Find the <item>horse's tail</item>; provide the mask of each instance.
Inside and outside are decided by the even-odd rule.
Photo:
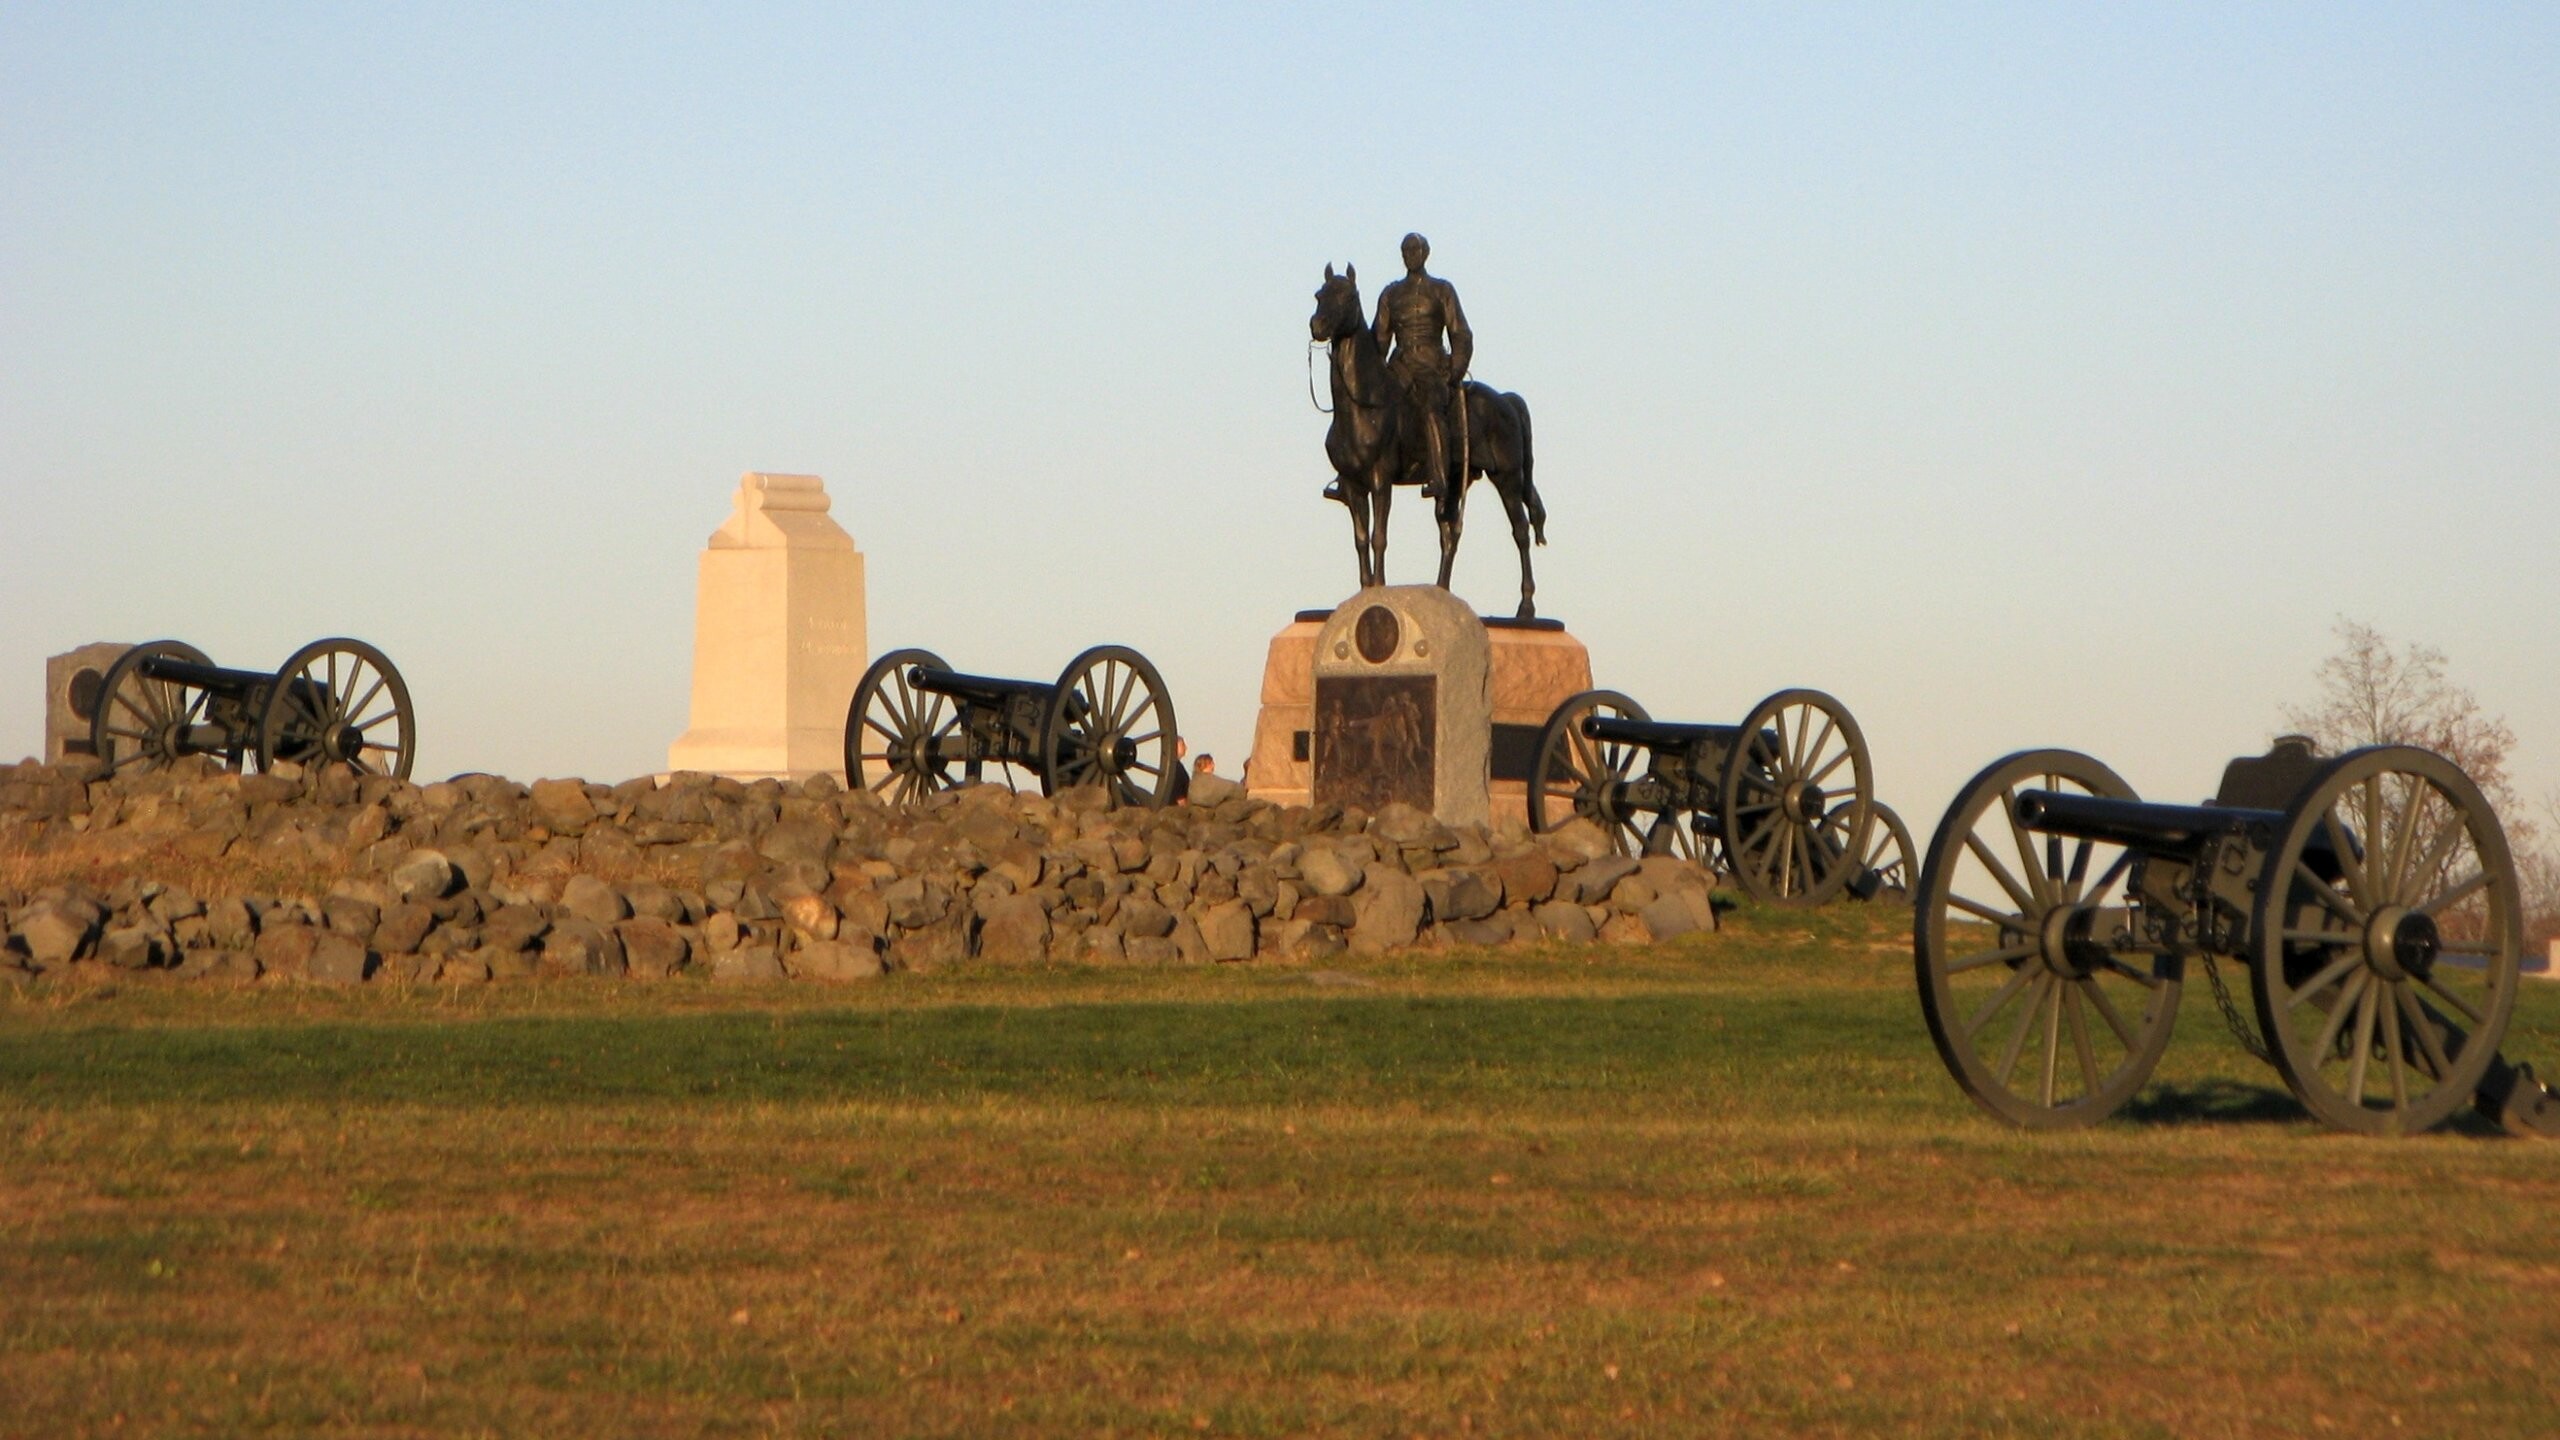
[[[1514,392],[1504,396],[1517,419],[1519,428],[1521,483],[1522,495],[1528,511],[1537,544],[1542,546],[1547,543],[1544,533],[1545,509],[1534,484],[1532,430],[1530,412],[1524,400]]]

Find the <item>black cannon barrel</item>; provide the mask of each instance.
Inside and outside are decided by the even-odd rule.
[[[908,671],[909,683],[917,689],[967,700],[996,701],[1013,696],[1047,697],[1055,688],[1054,682],[970,675],[918,665]]]
[[[2013,810],[2019,825],[2031,830],[2122,845],[2136,850],[2163,851],[2189,849],[2206,837],[2258,825],[2281,826],[2284,812],[2249,808],[2164,804],[2031,789],[2018,793]]]
[[[136,667],[137,672],[147,678],[223,694],[237,695],[274,682],[274,672],[239,670],[200,664],[162,655],[145,656]]]
[[[1641,720],[1595,713],[1583,716],[1580,729],[1587,738],[1665,749],[1681,748],[1701,740],[1726,741],[1738,734],[1741,727],[1735,725],[1691,724]]]

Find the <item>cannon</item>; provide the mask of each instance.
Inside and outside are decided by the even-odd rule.
[[[1854,885],[1870,896],[1907,883],[1909,839],[1892,817],[1878,837],[1868,749],[1855,720],[1838,701],[1819,691],[1792,688],[1765,698],[1737,725],[1654,722],[1637,702],[1617,691],[1589,690],[1562,701],[1542,729],[1529,783],[1528,816],[1532,830],[1546,831],[1578,815],[1597,822],[1623,853],[1674,855],[1726,873],[1751,897],[1784,905],[1824,904]],[[1891,881],[1875,865],[1891,866]]]
[[[404,680],[382,651],[362,641],[339,637],[318,640],[298,650],[273,672],[215,667],[201,650],[178,640],[161,640],[133,647],[117,658],[101,678],[92,717],[91,746],[108,771],[158,765],[192,753],[215,756],[236,771],[252,763],[263,770],[285,761],[306,765],[343,765],[358,772],[407,778],[416,753],[414,712]]]
[[[1170,697],[1156,668],[1132,648],[1106,644],[1080,653],[1053,682],[996,678],[954,672],[939,656],[921,649],[896,649],[873,662],[856,686],[846,720],[844,750],[847,779],[900,806],[911,805],[941,790],[985,780],[992,764],[1016,790],[1015,770],[1037,777],[1044,795],[1085,786],[1102,786],[1113,805],[1163,806],[1179,792],[1179,734]]]
[[[1988,766],[1959,791],[1929,846],[1915,898],[1914,956],[1921,1004],[1934,1044],[1962,1090],[1990,1113],[2029,1129],[2087,1125],[2116,1111],[2144,1084],[2168,1043],[2189,958],[2201,959],[2226,1019],[2245,1047],[2271,1062],[2310,1114],[2343,1131],[2399,1136],[2435,1127],[2468,1102],[2516,1132],[2560,1135],[2560,1107],[2529,1072],[2498,1055],[2514,1004],[2522,936],[2517,878],[2504,833],[2477,785],[2449,759],[2411,746],[2372,746],[2325,759],[2302,737],[2282,738],[2266,754],[2232,760],[2213,799],[2201,805],[2144,803],[2114,771],[2087,755],[2063,750],[2022,751]],[[2249,969],[2254,1027],[2232,1000],[2216,958],[2234,959]]]

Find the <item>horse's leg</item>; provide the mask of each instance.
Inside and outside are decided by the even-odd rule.
[[[1370,553],[1370,516],[1364,492],[1353,473],[1338,473],[1336,483],[1343,489],[1343,499],[1350,514],[1356,560],[1362,589],[1372,584]]]
[[[1440,542],[1440,562],[1438,584],[1444,590],[1449,588],[1462,530],[1467,483],[1462,479],[1437,507]]]
[[[1371,511],[1371,574],[1367,584],[1381,586],[1386,584],[1384,565],[1393,490],[1391,474],[1382,467],[1371,472],[1369,488]]]
[[[1522,574],[1520,603],[1517,614],[1520,619],[1535,618],[1534,594],[1535,588],[1530,555],[1531,534],[1527,507],[1517,472],[1507,471],[1493,477],[1509,520],[1511,532],[1520,556]]]

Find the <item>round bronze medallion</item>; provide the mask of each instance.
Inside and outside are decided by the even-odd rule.
[[[1363,611],[1355,624],[1355,640],[1361,656],[1372,664],[1383,663],[1395,654],[1400,638],[1400,626],[1395,614],[1384,606],[1372,605]]]

